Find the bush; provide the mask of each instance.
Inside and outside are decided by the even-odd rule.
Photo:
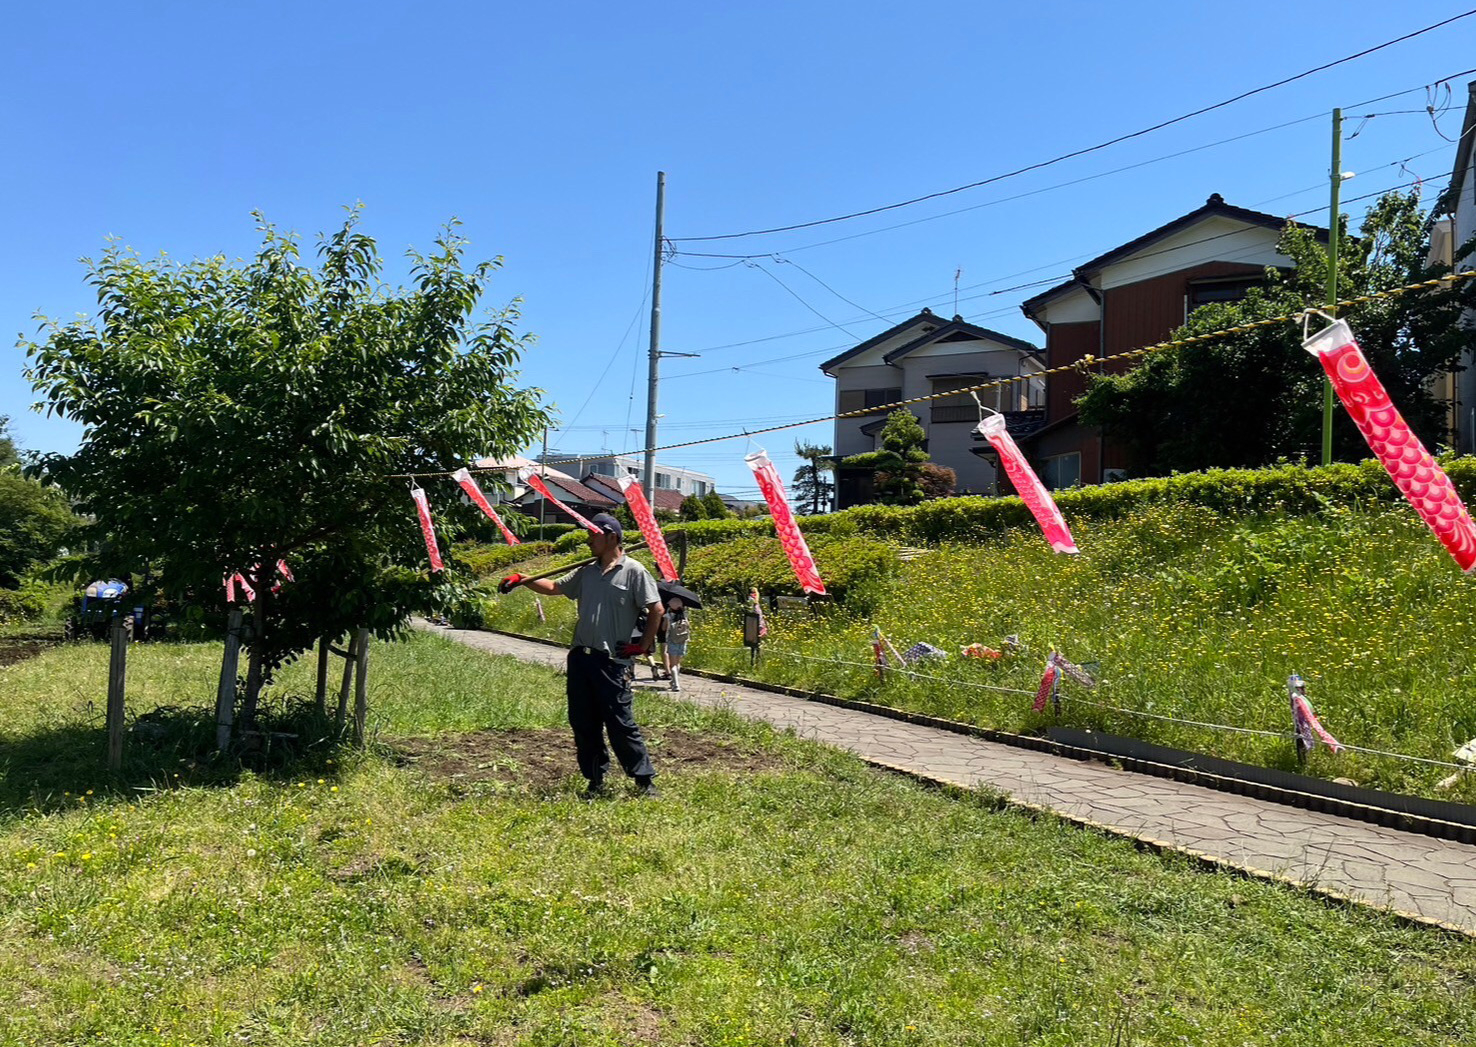
[[[0,625],[24,621],[30,622],[39,620],[46,611],[45,592],[34,587],[27,587],[19,590],[0,589]]]
[[[709,595],[744,598],[753,587],[765,593],[801,594],[801,590],[780,544],[771,534],[742,535],[721,543],[701,548],[690,554],[685,582],[705,597]],[[900,568],[900,558],[890,545],[862,536],[843,537],[817,536],[807,541],[828,591],[840,602],[864,583],[889,577]]]
[[[575,525],[567,523],[550,523],[541,524],[535,523],[527,525],[524,530],[519,536],[524,542],[551,542],[576,529]]]
[[[494,575],[515,564],[550,554],[555,548],[554,543],[543,541],[531,541],[516,546],[502,545],[457,545],[454,550],[455,559],[466,565],[473,575],[480,578]]]
[[[473,597],[458,601],[451,610],[448,616],[452,626],[459,629],[481,629],[486,626],[487,616],[486,602],[482,599]]]

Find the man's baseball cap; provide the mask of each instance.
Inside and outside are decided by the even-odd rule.
[[[611,515],[606,513],[600,513],[593,516],[590,521],[603,533],[612,534],[618,539],[623,541],[623,528],[619,521]]]

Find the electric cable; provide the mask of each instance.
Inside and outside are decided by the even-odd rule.
[[[833,217],[782,226],[724,234],[671,238],[672,242],[706,242],[735,239],[827,225],[896,209],[994,183],[1057,164],[1065,160],[1092,153],[1119,143],[1143,136],[1355,60],[1417,37],[1476,14],[1476,8],[1466,11],[1347,56],[1328,62],[1274,82],[1251,89],[1219,102],[1100,143],[971,183],[893,203]]]

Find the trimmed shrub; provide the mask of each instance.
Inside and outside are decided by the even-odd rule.
[[[550,523],[540,524],[534,523],[527,526],[519,536],[524,542],[551,542],[576,529],[575,525],[567,523]]]
[[[690,553],[685,582],[705,597],[709,595],[744,598],[752,587],[766,593],[801,594],[780,543],[770,535],[740,535],[722,543],[705,546]],[[889,577],[900,568],[900,559],[892,545],[862,536],[839,537],[815,536],[808,542],[828,591],[839,601],[865,583]]]
[[[497,574],[512,565],[550,554],[554,549],[554,543],[543,541],[530,541],[516,546],[502,545],[457,545],[453,552],[455,559],[466,565],[473,575],[479,578]]]

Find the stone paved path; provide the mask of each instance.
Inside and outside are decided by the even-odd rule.
[[[852,752],[871,763],[951,785],[995,790],[1022,804],[1260,876],[1278,879],[1476,934],[1476,847],[1112,768],[1018,748],[737,685],[686,676],[682,698],[700,705],[722,707]],[[566,653],[558,648],[492,633],[430,627],[454,639],[483,650],[561,668]]]

